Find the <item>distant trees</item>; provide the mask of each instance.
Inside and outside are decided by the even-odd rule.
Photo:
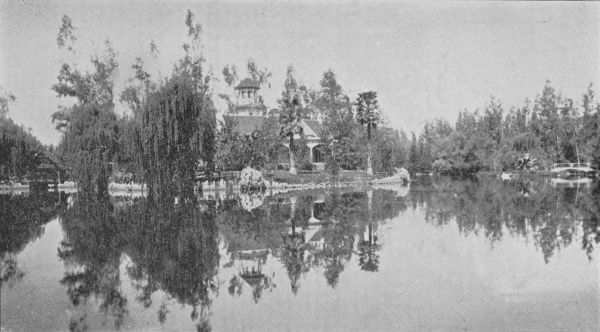
[[[572,99],[561,97],[547,80],[541,93],[533,103],[526,101],[522,106],[510,108],[507,113],[503,105],[492,97],[482,113],[465,111],[460,113],[454,128],[443,122],[426,124],[419,140],[419,151],[414,153],[411,145],[411,165],[420,164],[422,170],[431,169],[437,173],[462,175],[471,174],[481,170],[491,170],[498,171],[515,167],[515,162],[526,154],[537,161],[537,166],[541,168],[550,167],[553,162],[599,162],[595,146],[598,146],[598,124],[600,120],[597,103],[594,98],[594,92],[591,85],[582,97],[583,115],[579,112],[576,104]]]
[[[33,167],[33,159],[36,153],[45,150],[41,143],[31,133],[31,128],[27,129],[14,123],[12,119],[8,116],[10,103],[16,100],[16,97],[9,92],[4,91],[0,86],[0,181],[5,181],[12,177],[20,178],[26,176],[28,171]]]

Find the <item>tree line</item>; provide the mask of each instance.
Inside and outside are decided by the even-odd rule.
[[[26,178],[28,174],[33,168],[37,166],[35,160],[36,154],[41,151],[52,152],[54,147],[50,145],[44,146],[32,133],[31,128],[26,128],[22,125],[16,124],[9,115],[10,104],[17,99],[14,95],[0,87],[0,181],[18,181],[23,178]]]
[[[413,171],[461,175],[471,174],[481,171],[500,171],[518,168],[549,169],[553,163],[564,162],[589,162],[594,165],[600,164],[600,104],[596,101],[592,83],[582,97],[579,105],[575,100],[563,96],[555,90],[550,81],[546,81],[542,91],[533,102],[527,100],[521,105],[507,108],[498,100],[492,97],[483,110],[461,111],[454,127],[444,120],[437,120],[426,123],[418,139],[413,133],[410,147],[409,164]],[[527,159],[530,163],[522,163]]]

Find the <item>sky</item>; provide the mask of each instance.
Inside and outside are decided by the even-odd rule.
[[[155,79],[167,76],[173,65],[184,53],[181,47],[186,40],[185,15],[190,8],[203,28],[202,40],[208,67],[219,80],[213,83],[213,94],[229,92],[223,83],[221,72],[225,64],[236,64],[241,79],[247,76],[244,69],[249,58],[272,71],[271,86],[260,91],[269,107],[274,107],[283,87],[287,66],[293,64],[299,83],[317,89],[323,72],[329,69],[334,71],[344,91],[354,100],[360,91],[377,91],[380,107],[389,126],[410,132],[419,132],[426,121],[442,118],[454,123],[460,110],[483,109],[492,96],[501,101],[506,109],[523,104],[526,98],[535,99],[548,79],[557,90],[579,103],[590,82],[597,84],[600,76],[600,4],[591,2],[463,2],[299,1],[221,1],[217,2],[141,1],[66,1],[0,0],[0,87],[16,96],[17,100],[10,105],[10,118],[28,128],[44,143],[58,144],[60,137],[50,120],[59,105],[68,105],[70,101],[58,99],[52,88],[62,63],[74,61],[81,70],[89,69],[89,56],[103,51],[103,40],[110,40],[118,54],[119,70],[114,74],[116,98],[132,75],[131,66],[137,56],[141,56]],[[70,16],[76,29],[75,57],[57,49],[56,38],[63,14]],[[157,58],[150,57],[149,44],[154,40],[160,50]],[[117,113],[127,112],[126,108],[117,102]]]

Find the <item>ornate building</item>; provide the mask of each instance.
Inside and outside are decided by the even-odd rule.
[[[245,78],[235,87],[236,93],[236,103],[231,109],[229,114],[223,116],[225,120],[232,120],[235,124],[235,130],[242,135],[251,135],[262,127],[268,117],[278,117],[279,113],[279,109],[272,109],[267,112],[267,107],[264,105],[262,97],[257,93],[260,88],[259,83],[249,78]],[[303,135],[302,138],[304,139],[309,150],[309,159],[311,163],[315,165],[318,170],[323,170],[325,158],[323,152],[316,147],[322,146],[321,138],[322,126],[321,121],[309,119],[303,119],[301,123]],[[301,139],[300,135],[297,135],[296,139]],[[289,148],[287,144],[283,144]],[[284,160],[287,158],[280,158]]]

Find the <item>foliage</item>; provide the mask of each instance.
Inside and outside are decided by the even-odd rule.
[[[231,117],[225,117],[219,129],[216,134],[216,147],[215,157],[216,169],[220,171],[239,171],[245,167],[250,166],[256,168],[267,168],[277,161],[279,148],[283,147],[279,133],[278,119],[271,117],[266,119],[260,128],[250,135],[241,135],[235,129],[237,123],[235,118]]]
[[[473,112],[466,111],[460,112],[454,128],[441,121],[426,124],[418,140],[414,139],[410,149],[410,162],[412,170],[423,172],[431,169],[441,174],[467,175],[483,170],[497,171],[516,168],[518,160],[529,154],[540,168],[548,170],[554,162],[579,162],[590,161],[598,163],[599,131],[600,115],[598,103],[594,100],[594,92],[591,85],[582,98],[583,114],[580,113],[574,101],[563,97],[547,81],[541,93],[533,103],[526,101],[521,107],[512,107],[506,113],[503,105],[492,97],[481,114],[477,110]]]
[[[131,280],[139,302],[146,308],[151,306],[154,293],[160,289],[178,302],[192,307],[191,320],[197,320],[200,314],[204,315],[211,303],[211,294],[216,293],[217,285],[216,275],[219,261],[217,228],[215,222],[215,204],[200,204],[196,201],[184,201],[180,204],[173,204],[173,193],[164,196],[157,200],[140,199],[120,207],[111,203],[108,197],[81,191],[77,196],[72,207],[61,215],[65,236],[59,248],[59,256],[65,263],[78,268],[66,271],[62,281],[74,306],[85,305],[90,298],[96,298],[104,315],[113,319],[116,329],[120,327],[127,312],[129,301],[122,292],[121,260],[125,252],[132,261],[125,270]],[[162,323],[167,319],[168,309],[162,304],[158,313],[158,321]],[[81,320],[85,325],[85,316]]]
[[[4,287],[6,285],[11,287],[25,276],[26,272],[19,267],[17,254],[24,250],[27,244],[35,240],[44,234],[44,225],[53,219],[59,213],[66,209],[66,203],[67,195],[58,196],[60,193],[44,191],[32,191],[29,196],[15,195],[0,195],[0,286]]]
[[[6,91],[0,87],[0,121],[4,121],[7,117],[9,112],[9,105],[10,103],[15,101],[16,97],[11,93]]]
[[[5,181],[12,177],[19,179],[27,176],[28,171],[35,167],[34,158],[37,152],[45,150],[41,143],[32,135],[30,131],[14,123],[11,118],[0,120],[0,181]]]
[[[371,141],[372,130],[377,128],[377,126],[381,121],[381,115],[379,109],[376,92],[371,91],[360,93],[356,101],[356,119],[358,123],[366,127],[367,133],[367,140]]]
[[[287,69],[286,79],[284,83],[284,88],[281,99],[278,101],[281,108],[281,113],[279,118],[280,132],[280,137],[289,139],[290,155],[290,173],[295,174],[296,170],[295,165],[295,154],[296,146],[294,143],[295,136],[303,136],[301,121],[305,115],[306,109],[302,102],[301,93],[302,89],[298,84],[294,76],[294,68],[290,65]]]
[[[141,137],[142,147],[142,166],[144,170],[144,178],[148,184],[150,193],[158,195],[161,190],[185,192],[189,193],[193,184],[189,179],[195,179],[195,174],[199,160],[203,160],[211,170],[213,161],[214,147],[215,110],[209,97],[204,90],[199,91],[194,77],[185,72],[176,73],[155,91],[148,94],[142,109]],[[178,183],[183,183],[185,188],[175,187]],[[205,89],[204,85],[200,86]]]
[[[60,96],[76,102],[70,106],[62,107],[51,116],[58,130],[63,133],[58,149],[63,160],[72,167],[73,176],[81,188],[92,189],[102,192],[106,192],[108,187],[108,178],[111,172],[110,164],[117,151],[117,136],[120,129],[116,125],[117,118],[114,111],[113,94],[114,83],[111,78],[118,67],[116,53],[107,39],[104,54],[92,56],[91,61],[94,71],[82,73],[74,66],[67,63],[63,64],[58,76],[58,82],[51,87]],[[74,35],[74,28],[69,17],[64,15],[57,42],[59,49],[66,47],[68,51],[74,52],[72,44],[76,39]]]
[[[261,172],[250,167],[246,167],[241,171],[240,180],[240,188],[241,192],[263,192],[266,188],[265,182]]]

